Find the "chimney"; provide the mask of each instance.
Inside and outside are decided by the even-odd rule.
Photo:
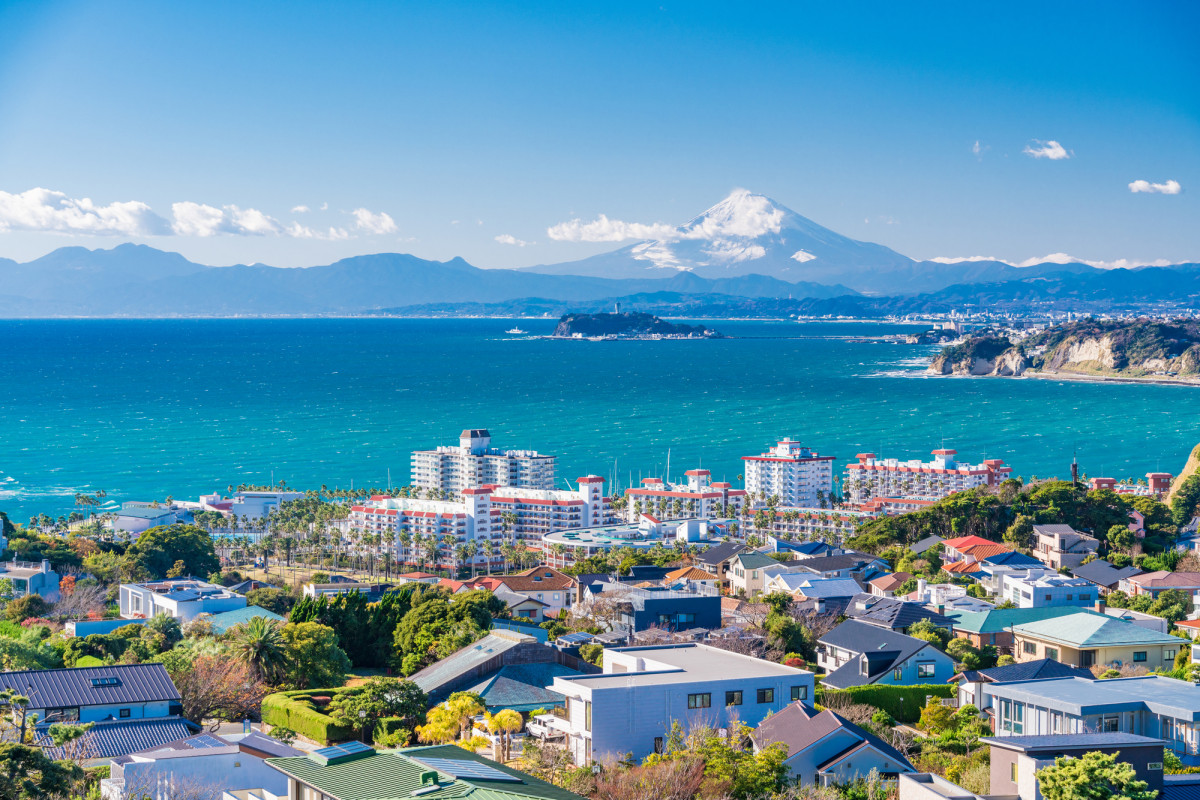
[[[1099,613],[1105,613],[1106,608],[1106,604],[1104,598],[1098,596],[1097,600],[1095,604],[1095,610]]]

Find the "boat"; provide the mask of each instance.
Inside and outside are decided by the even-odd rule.
[[[504,332],[507,334],[514,335],[518,335],[527,334],[528,332],[519,328],[520,327],[515,327]]]

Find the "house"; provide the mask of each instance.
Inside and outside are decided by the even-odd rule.
[[[968,639],[974,647],[979,648],[988,645],[996,646],[1001,653],[1010,653],[1013,645],[1012,627],[1018,624],[1080,613],[1088,613],[1072,607],[1042,607],[1025,609],[1003,609],[995,608],[980,612],[973,611],[947,610],[946,615],[952,619],[952,632],[957,636]]]
[[[1087,581],[1098,587],[1101,595],[1118,589],[1121,581],[1134,576],[1142,574],[1141,570],[1133,566],[1115,567],[1106,560],[1099,559],[1074,567],[1071,571],[1074,577]]]
[[[246,598],[223,587],[192,578],[179,578],[152,582],[121,584],[119,592],[120,615],[126,619],[149,619],[159,613],[165,613],[185,623],[201,614],[214,614],[245,608],[247,604]]]
[[[1197,725],[1200,720],[1200,686],[1159,675],[1099,680],[1076,677],[994,684],[989,686],[991,712],[996,737],[1092,733],[1123,733],[1165,739],[1172,750],[1188,765],[1199,765]]]
[[[673,631],[681,631],[693,628],[713,629],[721,627],[721,598],[713,591],[683,591],[655,587],[643,588],[617,583],[602,582],[593,584],[587,590],[585,603],[615,604],[616,624],[634,632],[643,631],[653,626]]]
[[[239,594],[245,595],[252,591],[260,589],[275,589],[282,588],[263,581],[255,579],[248,579],[227,587],[230,591]]]
[[[1090,679],[1094,677],[1090,670],[1065,664],[1046,658],[1036,660],[977,670],[967,670],[952,677],[950,682],[958,684],[958,706],[973,705],[980,710],[989,706],[987,688],[989,684],[1066,677],[1079,677]]]
[[[744,551],[733,556],[727,574],[731,591],[752,597],[763,592],[765,581],[764,570],[769,567],[780,567],[780,562],[764,554],[753,551]]]
[[[367,596],[368,602],[377,602],[385,594],[397,585],[393,583],[373,583],[342,580],[328,583],[307,583],[303,585],[302,592],[305,597],[316,598],[324,596],[335,597],[342,594],[361,593]]]
[[[863,584],[888,570],[887,562],[877,557],[861,553],[847,552],[833,556],[825,556],[809,558],[789,565],[790,571],[807,572],[826,578],[851,578]]]
[[[791,541],[768,535],[766,548],[767,552],[781,552],[788,553],[793,560],[803,560],[809,558],[829,556],[843,554],[843,549],[819,540],[805,541]]]
[[[850,618],[873,625],[895,631],[903,631],[913,624],[922,620],[929,620],[939,627],[950,630],[952,625],[951,619],[919,603],[890,598],[881,598],[868,594],[859,594],[853,598],[846,608],[845,615]]]
[[[873,684],[902,685],[945,683],[955,674],[954,661],[930,642],[855,620],[847,620],[820,638],[818,642],[818,663],[828,673],[822,681],[823,685],[836,689]]]
[[[1091,612],[1083,612],[1060,617],[1013,625],[1014,657],[1020,662],[1045,657],[1068,664],[1088,668],[1096,665],[1121,666],[1144,666],[1151,670],[1159,667],[1172,668],[1177,652],[1184,642],[1179,638],[1112,617]]]
[[[547,618],[546,611],[548,607],[544,602],[526,594],[510,591],[503,586],[494,591],[494,596],[506,604],[509,614],[513,619],[526,620],[539,624]]]
[[[60,669],[0,672],[0,690],[9,689],[30,699],[28,714],[37,716],[37,732],[43,734],[52,723],[96,723],[80,744],[88,760],[113,758],[149,746],[162,744],[192,735],[197,727],[182,718],[181,696],[161,663]]]
[[[508,667],[544,665],[562,666],[577,675],[598,672],[596,667],[563,650],[541,643],[533,636],[506,629],[493,629],[484,637],[415,673],[411,678],[427,695],[431,704],[442,703],[451,693],[485,685],[492,686],[493,679]],[[547,689],[556,677],[555,670],[548,667],[544,671],[506,672],[503,683],[495,684],[497,692],[505,692],[507,700],[529,697]],[[563,698],[559,696],[557,702],[536,706],[545,707],[562,704]],[[523,687],[514,686],[513,682],[524,683]]]
[[[870,593],[880,597],[893,597],[898,590],[913,576],[907,572],[899,572],[881,576],[868,582]]]
[[[1049,736],[1045,735],[986,737],[979,741],[990,749],[990,777],[988,794],[976,795],[937,775],[926,773],[905,773],[898,776],[898,800],[982,800],[986,798],[1005,798],[1011,800],[1043,800],[1036,772],[1060,759],[1079,758],[1090,751],[1120,756],[1119,761],[1131,765],[1138,780],[1145,781],[1149,790],[1165,800],[1187,800],[1194,792],[1178,795],[1172,793],[1172,783],[1194,791],[1197,781],[1194,775],[1164,776],[1163,763],[1164,739],[1119,733],[1093,733]]]
[[[581,800],[580,796],[454,745],[409,748],[381,752],[359,742],[349,742],[342,745],[324,748],[300,757],[267,759],[267,764],[287,777],[288,787],[284,797],[293,800],[393,800],[415,796],[427,800]]]
[[[1165,590],[1179,590],[1191,596],[1193,603],[1200,605],[1200,573],[1155,571],[1125,578],[1120,583],[1120,588],[1131,596],[1140,595],[1148,595],[1155,599]]]
[[[203,617],[211,626],[215,635],[222,635],[235,626],[248,623],[252,618],[261,617],[282,624],[287,621],[284,617],[267,609],[256,606],[247,606],[243,608],[221,613],[208,615]]]
[[[154,745],[113,759],[110,763],[110,775],[100,781],[101,800],[172,800],[179,797],[192,797],[208,791],[210,797],[218,791],[239,790],[251,787],[264,789],[277,796],[287,796],[287,777],[266,764],[267,758],[301,756],[303,752],[257,732],[218,735],[213,733],[203,733],[160,745]]]
[[[915,771],[913,766],[901,753],[878,737],[829,710],[818,712],[801,702],[795,702],[763,721],[751,735],[755,750],[761,750],[779,742],[787,747],[786,764],[790,778],[802,785],[844,786],[866,776],[874,769],[883,779],[894,778],[899,774]]]
[[[636,760],[663,749],[674,720],[685,726],[704,723],[716,728],[728,726],[733,719],[752,727],[796,700],[807,701],[813,697],[813,673],[706,645],[694,644],[605,649],[603,674],[555,679],[552,689],[567,696],[567,717],[561,721],[567,749],[579,766],[609,754],[631,753]]]
[[[1080,565],[1088,556],[1096,553],[1100,544],[1095,537],[1076,531],[1071,526],[1063,524],[1034,525],[1034,555],[1039,561],[1056,570],[1062,568],[1072,569]]]
[[[393,581],[398,585],[403,585],[409,583],[419,583],[429,585],[435,585],[441,578],[436,574],[419,571],[404,573],[393,576]]]
[[[696,557],[696,565],[708,572],[716,575],[728,586],[728,572],[734,557],[743,552],[748,552],[752,549],[738,542],[724,542],[708,549]]]
[[[722,596],[721,602],[722,625],[748,625],[754,627],[761,627],[771,607],[764,603],[755,603],[735,597]]]
[[[29,594],[38,594],[44,599],[54,603],[59,597],[60,576],[52,567],[50,561],[44,559],[37,563],[13,560],[9,562],[0,562],[0,580],[8,580],[11,584],[13,598],[19,598]]]
[[[763,594],[781,592],[792,595],[798,602],[811,601],[832,602],[840,607],[848,604],[851,599],[862,592],[858,582],[848,578],[824,578],[801,572],[781,572],[768,576]]]
[[[1001,577],[998,594],[1001,599],[1010,601],[1020,608],[1036,608],[1050,606],[1066,606],[1091,607],[1097,603],[1099,594],[1096,586],[1082,579],[1069,577],[1052,572],[1031,570],[1027,572],[1007,574]]]
[[[720,588],[721,579],[716,575],[694,566],[689,566],[670,571],[664,577],[664,582],[669,585],[680,584],[689,588],[696,586],[705,586],[715,590]]]
[[[541,565],[516,574],[488,576],[487,580],[503,586],[512,592],[526,595],[545,604],[544,616],[553,618],[557,616],[562,609],[570,609],[574,602],[576,590],[576,580],[572,576],[547,566]]]
[[[980,561],[989,556],[1002,552],[1010,551],[1014,548],[981,537],[972,535],[950,539],[943,541],[943,562],[952,563],[965,561],[972,562]]]

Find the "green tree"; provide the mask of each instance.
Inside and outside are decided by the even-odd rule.
[[[31,593],[9,602],[5,608],[5,615],[10,621],[20,623],[27,619],[41,617],[49,612],[50,606],[39,594]]]
[[[145,634],[152,634],[156,641],[157,648],[160,652],[171,649],[183,639],[183,634],[180,620],[165,612],[158,612],[143,625],[143,638],[150,638]]]
[[[284,643],[287,668],[287,682],[297,688],[317,688],[341,686],[345,681],[346,675],[352,666],[345,653],[338,645],[337,635],[332,628],[312,622],[284,624],[281,633]]]
[[[174,524],[149,529],[141,534],[135,543],[130,546],[126,553],[126,573],[133,578],[163,579],[174,568],[177,561],[182,561],[189,574],[205,576],[220,569],[211,536],[205,531],[193,525]]]
[[[907,632],[910,636],[930,642],[940,649],[945,650],[951,638],[951,634],[943,628],[938,627],[930,619],[923,619],[909,626]]]
[[[252,590],[246,595],[248,605],[260,607],[282,616],[288,615],[296,602],[295,596],[283,589],[265,587]]]
[[[1111,550],[1123,551],[1127,551],[1131,550],[1136,540],[1134,533],[1129,529],[1127,525],[1115,524],[1108,528],[1106,535],[1106,539]]]
[[[1107,754],[1093,751],[1074,758],[1061,757],[1056,759],[1054,764],[1041,769],[1036,772],[1042,796],[1047,800],[1146,800],[1153,800],[1157,793],[1150,791],[1146,782],[1137,779],[1133,766],[1127,762],[1118,762],[1115,754]]]
[[[401,726],[411,731],[424,721],[427,702],[426,694],[412,681],[386,677],[372,677],[363,685],[342,691],[330,702],[329,713],[341,724],[359,731],[361,739],[365,742],[380,720],[386,717],[397,717],[401,719]]]
[[[254,617],[247,622],[234,627],[228,637],[231,650],[242,661],[249,665],[256,676],[268,683],[274,683],[283,673],[286,665],[287,651],[279,622],[263,617]]]
[[[41,748],[19,743],[0,743],[0,800],[56,800],[80,795],[78,787],[84,777],[83,769],[69,760],[53,760]]]
[[[603,645],[597,644],[585,644],[580,647],[580,657],[584,660],[596,666],[602,666],[603,660]]]
[[[1173,522],[1177,526],[1185,525],[1200,512],[1200,472],[1191,475],[1183,481],[1177,489],[1171,494],[1171,514]]]

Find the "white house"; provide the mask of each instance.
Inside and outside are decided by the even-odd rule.
[[[1018,608],[1038,608],[1052,606],[1068,606],[1093,607],[1098,599],[1098,587],[1086,580],[1037,569],[1008,573],[999,577],[998,595],[1004,600],[1011,600]]]
[[[701,723],[723,728],[736,720],[753,727],[794,701],[809,701],[813,695],[813,673],[698,643],[653,647],[635,647],[604,650],[603,674],[554,678],[552,690],[566,697],[567,719],[557,721],[576,764],[585,765],[606,755],[630,753],[638,759],[662,750],[673,722],[677,720],[686,728]]]
[[[246,607],[247,601],[245,596],[234,593],[223,587],[195,579],[187,578],[166,580],[141,584],[121,584],[119,599],[120,614],[124,619],[150,619],[158,613],[166,613],[182,621],[189,621],[201,613],[217,614]]]
[[[43,559],[40,563],[15,561],[0,563],[0,580],[7,580],[11,582],[13,598],[17,598],[30,594],[37,594],[52,602],[58,599],[59,593],[60,576],[52,567],[48,560]]]
[[[130,534],[138,534],[151,528],[174,524],[191,518],[191,511],[177,506],[161,506],[144,503],[126,503],[117,511],[111,524],[112,531]]]

